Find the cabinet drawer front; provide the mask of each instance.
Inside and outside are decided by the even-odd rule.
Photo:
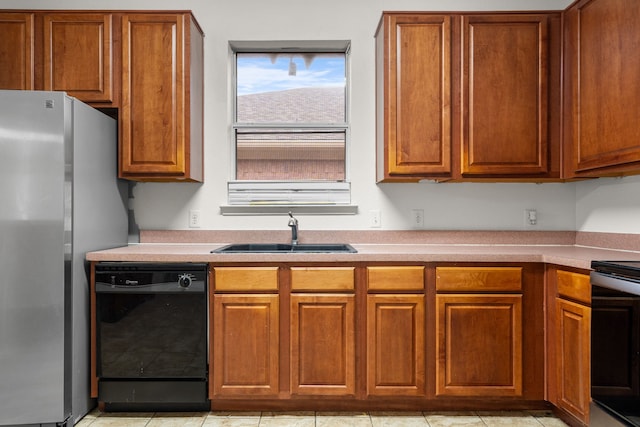
[[[591,290],[590,277],[583,274],[565,271],[557,271],[557,280],[558,296],[576,300],[590,305],[591,299]]]
[[[355,267],[291,267],[291,291],[350,291],[354,290],[354,277]]]
[[[409,291],[424,291],[424,267],[420,266],[381,266],[379,267],[367,267],[367,286],[369,291],[383,291],[385,290],[400,291],[404,290]]]
[[[278,267],[216,267],[214,270],[214,288],[218,291],[278,291]]]
[[[485,291],[499,291],[503,292],[516,291],[521,291],[522,287],[522,267],[436,267],[436,291],[457,291],[462,292]]]

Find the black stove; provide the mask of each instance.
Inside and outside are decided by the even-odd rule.
[[[609,427],[622,425],[640,427],[640,261],[593,261],[591,274],[592,294],[591,309],[591,393],[592,401],[590,426],[599,427]]]
[[[640,261],[592,261],[591,266],[592,269],[599,273],[607,275],[615,276],[640,283]]]

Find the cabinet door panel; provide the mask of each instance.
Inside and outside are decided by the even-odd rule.
[[[182,95],[185,89],[184,72],[184,17],[180,15],[124,15],[122,22],[123,46],[122,63],[123,67],[121,169],[121,174],[156,174],[181,175],[186,173],[185,144],[185,125],[184,121],[185,99]]]
[[[464,16],[463,23],[464,58],[463,63],[463,123],[462,176],[481,175],[522,175],[547,173],[549,164],[548,139],[548,29],[547,17],[543,15],[512,15],[508,16]]]
[[[70,95],[87,102],[113,102],[113,91],[112,30],[112,14],[46,14],[44,18],[44,90],[66,91]]]
[[[277,295],[214,295],[213,300],[213,343],[212,347],[213,363],[212,396],[274,396],[278,395],[279,363],[279,311]]]
[[[583,421],[588,422],[590,394],[590,335],[591,313],[588,307],[557,298],[556,303],[558,364],[557,362],[558,376],[558,400],[557,405],[571,413]]]
[[[367,394],[372,395],[420,396],[425,394],[425,322],[424,295],[367,295]]]
[[[0,55],[0,89],[21,90],[34,90],[34,15],[30,13],[0,13]]]
[[[379,86],[379,91],[384,91],[384,119],[377,124],[385,129],[379,129],[383,134],[386,149],[379,161],[384,157],[385,176],[449,174],[451,170],[451,26],[450,16],[426,15],[392,15],[385,18],[384,38],[378,36],[378,55],[384,57],[384,66],[379,64],[379,83],[384,81],[383,88]]]
[[[522,295],[483,295],[457,294],[457,295],[436,295],[436,330],[438,335],[436,345],[437,362],[436,377],[436,394],[455,396],[522,396]]]
[[[355,295],[337,295],[291,294],[291,394],[296,395],[355,395]]]

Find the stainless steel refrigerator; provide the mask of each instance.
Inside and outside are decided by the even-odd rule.
[[[21,91],[0,90],[0,425],[72,425],[91,409],[89,377],[89,290],[85,259],[87,251],[126,245],[127,241],[127,185],[117,178],[117,124],[112,118],[61,92]]]

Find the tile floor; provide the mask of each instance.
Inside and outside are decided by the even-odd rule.
[[[101,413],[95,410],[83,418],[75,427],[250,427],[459,427],[566,427],[566,425],[549,411],[461,412],[341,412],[206,412],[180,413]]]

